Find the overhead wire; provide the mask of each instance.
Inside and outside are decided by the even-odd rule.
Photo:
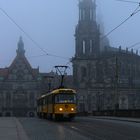
[[[118,1],[130,3],[136,4],[140,4],[140,2],[133,1],[123,0],[115,0]]]
[[[32,57],[36,57],[47,56],[45,55],[49,56],[56,57],[63,59],[69,59],[70,60],[70,58],[62,57],[63,56],[58,56],[53,54],[47,53],[47,51],[42,48],[28,33],[18,24],[16,23],[14,19],[10,16],[9,15],[5,10],[0,7],[0,10],[14,23],[26,36],[28,38],[34,43],[36,47],[38,47],[43,53],[44,51],[44,55],[34,56]],[[118,28],[131,18],[133,16],[139,12],[140,10],[138,10],[140,6],[140,3],[138,2],[133,2],[134,3],[138,3],[139,5],[128,18],[127,18],[117,26],[113,29],[110,31],[105,35],[101,38],[101,40],[105,38]],[[120,0],[116,0],[118,1],[131,2],[133,1]],[[67,64],[71,63],[71,61],[69,61]]]
[[[128,17],[122,22],[117,26],[110,31],[101,38],[102,41],[104,39],[114,31],[117,29],[126,22],[133,16],[139,12],[140,10],[138,10],[140,7],[140,2],[136,2],[124,0],[118,0],[116,1],[128,2],[132,3],[139,4],[136,8],[132,13],[132,15],[131,13],[129,17]],[[67,63],[67,64],[71,63],[71,61]]]
[[[134,1],[128,1],[128,0],[116,0],[116,1],[127,2],[127,3],[134,3],[134,4],[139,4],[140,7],[140,2],[137,2],[135,1],[135,2]],[[128,47],[128,49],[133,48],[136,46],[140,44],[140,42],[138,42]],[[138,10],[138,8],[136,8],[136,10],[134,12],[136,12],[136,13],[139,12],[140,10]],[[138,11],[137,10],[138,10]]]
[[[133,48],[138,45],[140,44],[140,42],[138,42],[128,47],[128,49]]]
[[[41,47],[38,43],[38,42],[35,41],[22,27],[18,24],[17,23],[5,10],[0,7],[0,12],[1,10],[4,14],[5,15],[9,18],[9,20],[13,22],[18,28],[19,30],[23,32],[26,37],[32,41],[32,43],[34,43],[36,47],[37,47],[43,52],[44,52],[44,57],[45,55],[59,58],[64,59],[69,59],[69,58],[61,56],[55,55],[56,54],[47,53],[47,51]],[[39,55],[42,56],[43,56],[43,55]]]
[[[140,10],[138,10],[140,6],[140,2],[133,1],[123,0],[117,0],[115,1],[127,2],[128,3],[139,4],[139,6],[135,9],[133,13],[135,14],[139,12]],[[138,42],[128,47],[128,49],[133,48],[138,45],[140,44],[140,42]],[[138,49],[138,48],[137,47],[137,49]]]
[[[140,8],[140,3],[138,2],[134,2],[132,3],[136,3],[139,4],[136,8],[135,10],[134,8],[134,12],[133,10],[132,15],[131,13],[129,17],[128,17],[122,22],[117,26],[110,31],[101,38],[101,40],[105,39],[105,38],[117,29],[126,22],[133,16],[139,12],[140,12],[140,10],[137,10]],[[126,2],[131,2],[133,1],[127,1],[123,0]],[[117,0],[120,1],[122,0]],[[69,61],[68,64],[70,63]],[[137,44],[136,43],[136,45],[137,45]]]
[[[140,7],[140,5],[138,5],[134,11],[133,10],[132,14],[129,15],[131,16],[129,16],[117,26],[110,31],[102,37],[101,38],[102,41],[104,39],[117,29],[126,22],[133,16],[139,12],[140,10],[138,10]]]
[[[34,58],[46,56],[46,54],[44,54],[40,55],[30,56],[27,58]],[[54,55],[50,55],[52,56],[64,59],[68,60],[69,59],[71,58],[60,56]],[[50,56],[49,54],[48,56]]]

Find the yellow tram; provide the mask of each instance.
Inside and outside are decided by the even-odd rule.
[[[41,96],[41,97],[37,99],[37,115],[41,118],[45,118],[56,119],[56,120],[64,118],[68,118],[70,120],[74,118],[77,112],[76,109],[76,91],[72,89],[65,88],[61,88],[59,89],[53,90],[53,91],[47,94]]]

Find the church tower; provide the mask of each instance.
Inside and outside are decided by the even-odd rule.
[[[75,34],[76,44],[76,57],[81,58],[98,57],[100,50],[100,41],[99,36],[100,36],[99,32],[99,28],[96,22],[96,4],[95,0],[94,1],[90,0],[80,0],[79,3],[79,19],[78,24],[76,28]]]
[[[96,1],[94,0],[79,0],[79,19],[78,24],[75,31],[75,56],[72,60],[73,64],[73,72],[74,80],[76,87],[80,87],[85,88],[91,84],[90,81],[94,76],[92,76],[94,72],[92,71],[94,70],[93,65],[93,60],[94,60],[100,56],[100,35],[99,26],[97,25],[96,18]]]

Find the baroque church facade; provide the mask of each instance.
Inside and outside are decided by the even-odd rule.
[[[75,31],[75,55],[72,59],[73,67],[73,75],[75,88],[77,89],[78,95],[78,108],[79,112],[90,112],[102,110],[124,109],[128,110],[135,109],[140,109],[140,57],[138,54],[138,50],[135,54],[133,50],[129,51],[127,50],[129,49],[123,50],[120,45],[119,49],[111,47],[107,44],[103,44],[102,42],[108,42],[101,39],[100,27],[96,20],[96,2],[92,0],[80,0],[79,3],[79,19],[78,24]],[[103,38],[106,39],[108,38]]]

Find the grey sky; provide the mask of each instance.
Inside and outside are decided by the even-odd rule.
[[[78,0],[21,0],[0,0],[0,7],[4,9],[25,31],[49,53],[65,57],[70,57],[74,56],[75,44],[74,34],[76,25],[78,20]],[[43,55],[43,52],[34,45],[14,24],[0,11],[0,67],[9,66],[16,55],[17,43],[20,35],[24,36],[23,37],[27,57],[32,66],[35,67],[39,66],[41,71],[45,72],[51,70],[54,65],[65,64],[69,61],[53,57],[48,56],[38,57],[31,57],[34,56]],[[106,33],[116,26],[130,15],[133,11],[136,8],[137,4],[126,3],[120,2],[113,0],[97,0],[97,10],[98,12],[97,17],[101,19],[104,24],[105,29],[105,33]],[[120,45],[125,48],[130,46],[135,43],[140,41],[139,37],[140,31],[139,24],[140,26],[140,15],[139,13],[133,17],[122,26],[110,35],[109,38],[112,46],[117,47]]]

